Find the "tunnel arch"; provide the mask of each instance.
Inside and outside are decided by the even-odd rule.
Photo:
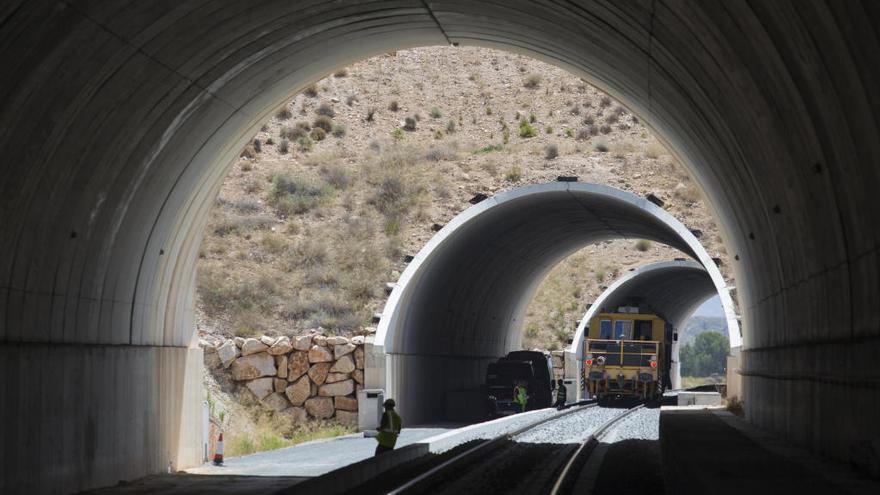
[[[578,379],[582,376],[583,343],[589,323],[598,312],[614,311],[620,306],[628,305],[637,300],[639,306],[644,304],[646,308],[660,315],[677,330],[682,328],[685,322],[702,303],[720,292],[709,272],[700,263],[684,260],[673,260],[646,264],[638,267],[620,277],[605,290],[587,310],[579,322],[570,346],[565,354],[566,378]],[[739,331],[735,313],[729,312],[722,297],[722,305],[728,325],[728,336],[732,348],[738,347]],[[673,388],[680,387],[680,377],[678,356],[679,344],[675,341],[672,345],[672,366],[670,374]],[[578,399],[583,391],[578,387]],[[726,291],[726,287],[722,287],[720,291]]]
[[[718,267],[690,230],[666,211],[643,197],[604,185],[573,182],[554,182],[521,187],[492,196],[465,210],[439,231],[411,261],[392,290],[377,329],[375,343],[386,355],[385,381],[366,386],[384,388],[396,399],[401,411],[414,422],[472,419],[483,413],[479,396],[487,363],[520,347],[525,312],[540,282],[559,261],[589,244],[613,238],[648,239],[672,246],[698,261],[713,290],[721,296],[724,307],[731,314],[731,344],[739,346],[740,336],[731,298]],[[469,408],[452,408],[453,403],[477,404]]]
[[[36,445],[7,455],[4,487],[33,491],[78,490],[194,462],[200,456],[188,428],[198,409],[198,349],[193,349],[192,314],[194,263],[207,210],[229,165],[248,138],[284,99],[338,66],[392,49],[435,44],[472,44],[518,51],[566,68],[619,99],[644,120],[692,173],[716,211],[734,262],[744,326],[743,374],[747,418],[793,441],[845,460],[872,425],[855,412],[880,408],[873,360],[880,346],[880,280],[880,221],[873,201],[880,182],[878,133],[880,14],[874,5],[849,2],[698,3],[692,4],[534,1],[254,2],[246,5],[230,0],[165,5],[139,2],[95,3],[15,0],[0,7],[0,57],[8,75],[0,80],[0,150],[4,159],[0,196],[0,339],[3,364],[4,423],[20,425],[3,449],[32,437],[62,439],[61,459]],[[24,383],[46,383],[63,374],[62,394],[88,393],[89,400],[32,414],[36,404],[52,403],[51,393]],[[138,442],[127,442],[113,421],[88,429],[106,411],[135,418],[148,429]],[[853,366],[817,370],[815,356],[831,349]],[[112,386],[94,386],[107,372],[123,378]],[[153,420],[142,411],[162,408],[162,420]],[[125,362],[139,361],[138,373],[126,374]],[[150,392],[132,398],[131,390],[146,387]],[[844,412],[836,406],[844,399],[852,405]]]

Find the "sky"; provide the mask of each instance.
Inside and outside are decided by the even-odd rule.
[[[719,296],[716,295],[705,302],[694,312],[693,316],[724,316],[723,308],[722,307]]]

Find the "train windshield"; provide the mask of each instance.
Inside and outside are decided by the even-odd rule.
[[[632,339],[633,322],[629,320],[614,320],[614,339],[623,340],[628,340]]]
[[[612,339],[613,334],[612,331],[612,324],[611,320],[600,320],[600,333],[599,338],[609,340],[607,339]]]

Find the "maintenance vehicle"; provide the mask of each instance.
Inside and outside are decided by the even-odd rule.
[[[626,306],[618,308],[618,312],[602,312],[593,317],[589,323],[589,331],[583,345],[585,390],[588,396],[599,399],[627,397],[648,401],[659,398],[669,383],[673,328],[663,317],[651,312],[640,313],[638,307]]]
[[[503,416],[517,413],[522,411],[521,407],[514,399],[514,390],[518,384],[525,384],[528,396],[526,411],[550,407],[552,403],[552,397],[555,386],[553,379],[552,362],[549,356],[539,351],[514,351],[500,358],[495,362],[488,365],[486,376],[486,382],[488,405],[488,416],[493,417]]]

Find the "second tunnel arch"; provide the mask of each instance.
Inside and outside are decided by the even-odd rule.
[[[687,227],[661,208],[642,197],[604,185],[573,182],[554,182],[527,186],[497,194],[465,210],[439,231],[413,259],[394,286],[379,323],[372,352],[379,368],[368,374],[367,387],[384,388],[413,423],[450,419],[476,419],[473,407],[461,409],[461,404],[473,404],[484,377],[485,367],[490,361],[520,346],[522,321],[535,290],[552,267],[577,250],[594,242],[617,238],[642,238],[664,243],[687,254],[705,268],[728,313],[733,315],[734,307],[723,278],[713,260]],[[740,334],[734,318],[731,327],[731,345],[740,345]]]

